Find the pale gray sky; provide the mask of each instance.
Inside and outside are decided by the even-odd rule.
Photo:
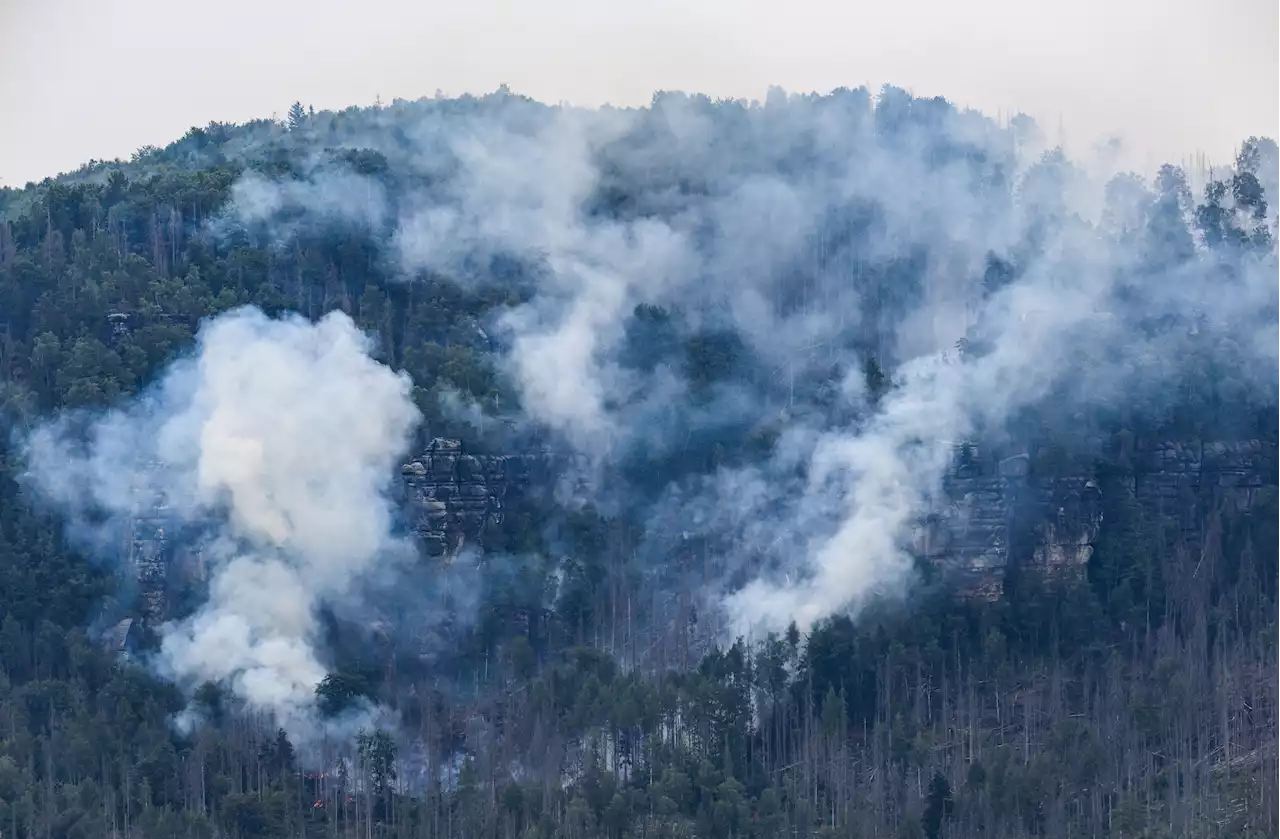
[[[1274,0],[887,0],[872,3],[831,0],[525,0],[361,0],[219,0],[197,3],[148,0],[0,0],[0,184],[13,186],[75,167],[90,158],[126,156],[143,144],[164,145],[192,126],[281,114],[295,98],[323,109],[434,94],[485,93],[506,82],[513,90],[549,102],[642,104],[656,88],[763,99],[770,84],[799,92],[890,83],[990,112],[1022,110],[1038,118],[1052,141],[1061,118],[1071,147],[1111,131],[1158,159],[1177,159],[1198,150],[1223,163],[1246,135],[1278,133],[1278,3]]]

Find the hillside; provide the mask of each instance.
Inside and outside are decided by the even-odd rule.
[[[1277,145],[1248,137],[1231,172],[1193,196],[1181,169],[1113,175],[1068,160],[1024,117],[1005,123],[891,88],[740,102],[662,93],[644,110],[552,108],[509,93],[318,113],[296,105],[287,121],[195,127],[174,144],[0,194],[0,400],[9,429],[0,462],[0,834],[15,837],[774,837],[1260,837],[1276,835],[1277,695]]]

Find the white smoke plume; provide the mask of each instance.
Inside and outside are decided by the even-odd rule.
[[[648,171],[662,181],[697,176],[709,184],[704,195],[659,194],[658,206],[638,219],[588,219],[584,203],[605,176],[595,155],[619,135],[619,117],[559,112],[533,133],[494,121],[480,137],[458,130],[459,185],[444,205],[434,202],[403,217],[394,242],[403,265],[447,272],[470,250],[499,250],[544,256],[547,269],[535,298],[502,318],[513,337],[507,361],[520,387],[524,407],[536,420],[564,433],[574,447],[608,459],[614,447],[643,441],[656,452],[671,442],[654,439],[654,408],[688,401],[688,394],[661,370],[639,381],[614,362],[624,322],[638,302],[672,305],[706,315],[719,309],[760,355],[784,368],[804,367],[808,348],[842,343],[850,331],[866,326],[857,294],[836,265],[820,283],[825,304],[784,316],[775,302],[790,292],[791,269],[823,233],[823,216],[833,209],[870,201],[881,207],[881,228],[864,259],[889,259],[928,244],[948,251],[950,261],[933,269],[923,305],[894,333],[894,351],[906,356],[899,387],[864,429],[830,428],[807,436],[809,479],[801,500],[779,521],[779,509],[753,511],[804,553],[789,560],[788,582],[756,581],[725,600],[733,629],[781,628],[794,619],[804,628],[878,589],[900,587],[911,567],[903,537],[934,494],[955,442],[970,430],[964,375],[934,355],[964,333],[964,300],[973,295],[984,255],[1009,243],[1013,226],[960,165],[931,171],[910,137],[906,149],[885,147],[836,105],[814,118],[792,116],[784,97],[756,113],[765,137],[723,137],[694,102],[671,97],[648,114],[627,117],[634,144],[611,160],[617,166]],[[855,138],[858,156],[833,160],[830,179],[788,178],[771,158],[811,133],[834,148]],[[979,149],[996,144],[989,126],[964,114],[954,130]],[[743,484],[730,480],[711,483],[712,505],[739,509],[746,499],[722,489]],[[723,392],[713,410],[725,414],[732,400]],[[836,522],[834,530],[812,527],[823,516]],[[646,132],[645,120],[662,125],[652,136]]]
[[[401,218],[392,244],[405,269],[456,272],[461,261],[496,250],[539,257],[548,269],[537,299],[507,312],[498,325],[513,340],[506,366],[520,385],[525,408],[533,417],[566,436],[581,451],[602,457],[626,432],[605,407],[634,386],[612,361],[622,322],[638,302],[658,299],[669,286],[690,276],[693,253],[681,233],[660,222],[621,224],[606,221],[587,223],[582,208],[599,178],[590,160],[593,148],[627,124],[619,115],[569,113],[531,131],[497,121],[451,135],[451,149],[459,168],[457,184],[443,196],[428,195]]]
[[[1106,293],[1111,289],[1105,265],[1092,270],[1071,270],[1050,294],[1044,269],[1020,283],[1008,287],[989,301],[985,312],[998,329],[991,353],[970,361],[938,354],[914,358],[899,369],[895,386],[862,429],[827,431],[813,450],[806,492],[836,499],[843,508],[834,531],[810,542],[804,558],[789,569],[794,578],[782,583],[759,578],[727,598],[730,621],[736,632],[780,630],[793,621],[804,632],[821,618],[858,608],[867,596],[899,589],[914,569],[909,547],[912,530],[938,500],[944,474],[954,456],[954,446],[985,423],[999,422],[1019,407],[1046,393],[1064,370],[1043,362],[1071,354],[1071,339],[1096,336],[1094,319],[1105,317]]]
[[[1234,343],[1238,376],[1275,379],[1275,252],[1242,258],[1228,281],[1204,247],[1189,255],[1158,217],[1183,201],[1170,173],[1103,188],[1113,172],[1081,171],[1053,152],[1028,168],[1027,153],[1039,151],[1032,126],[1020,118],[1004,128],[983,116],[887,87],[875,100],[864,89],[811,98],[774,91],[763,105],[663,94],[641,111],[552,109],[504,95],[465,109],[429,106],[405,132],[416,144],[402,165],[431,181],[430,189],[404,191],[390,211],[398,219],[385,254],[409,281],[420,273],[483,284],[486,257],[503,253],[538,265],[531,292],[493,318],[508,346],[501,362],[516,383],[525,413],[597,463],[614,465],[637,452],[649,463],[683,452],[693,431],[753,425],[781,427],[783,441],[765,461],[670,485],[649,517],[654,545],[688,533],[719,541],[727,565],[748,565],[755,581],[735,592],[726,581],[713,584],[735,632],[802,626],[852,608],[879,590],[901,590],[912,571],[911,530],[936,502],[956,443],[1000,428],[1020,410],[1061,389],[1067,397],[1135,399],[1168,385],[1177,373],[1176,337],[1144,326],[1171,315],[1181,328],[1199,316]],[[696,392],[680,373],[678,352],[646,370],[627,365],[623,348],[639,303],[666,308],[678,343],[721,329],[739,337],[754,366],[749,375]],[[896,383],[877,403],[868,396],[861,373],[873,359]],[[985,347],[960,359],[944,357],[975,329]],[[825,402],[794,391],[823,379],[834,396]],[[1004,278],[987,276],[994,262],[1010,269]]]
[[[253,711],[270,713],[301,743],[317,731],[314,691],[327,672],[317,642],[316,609],[326,601],[341,598],[382,559],[400,547],[391,534],[392,512],[385,492],[420,416],[409,397],[410,381],[372,359],[370,342],[343,313],[331,313],[314,324],[295,316],[272,320],[255,308],[241,308],[203,324],[192,356],[173,363],[154,387],[126,407],[95,417],[66,417],[37,429],[29,438],[27,455],[34,484],[45,496],[74,513],[123,517],[159,509],[182,521],[212,526],[214,537],[204,546],[210,572],[209,598],[193,615],[161,627],[162,643],[156,663],[162,674],[189,689],[209,680],[227,687]]]

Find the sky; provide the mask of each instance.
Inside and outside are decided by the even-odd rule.
[[[0,0],[0,186],[18,186],[96,159],[126,157],[145,144],[165,145],[194,125],[283,115],[294,99],[321,109],[433,95],[490,92],[505,83],[514,91],[550,103],[640,105],[661,89],[762,100],[772,84],[796,93],[892,83],[920,95],[938,95],[996,116],[1023,111],[1035,117],[1050,138],[1078,154],[1105,135],[1122,136],[1138,168],[1203,153],[1216,163],[1228,163],[1240,141],[1250,135],[1276,136],[1280,97],[1277,0],[894,0],[872,3],[844,0],[650,0],[622,3],[605,0],[360,0],[221,0],[211,3],[177,3],[169,0]]]

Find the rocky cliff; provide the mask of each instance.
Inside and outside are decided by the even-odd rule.
[[[1253,506],[1261,489],[1277,486],[1277,450],[1275,444],[1257,440],[1242,441],[1210,441],[1165,442],[1137,450],[1133,458],[1133,477],[1124,482],[1145,511],[1176,521],[1181,531],[1180,543],[1197,552],[1203,541],[1202,523],[1204,516],[1217,506],[1242,511]]]
[[[1196,553],[1202,543],[1205,515],[1214,508],[1248,509],[1262,488],[1277,485],[1276,445],[1260,441],[1185,441],[1138,443],[1120,454],[1122,473],[1105,479],[1078,467],[1070,473],[1025,454],[996,460],[969,443],[958,447],[952,467],[943,483],[947,502],[919,524],[912,547],[918,556],[951,575],[962,592],[989,599],[999,598],[1006,568],[1013,557],[1061,574],[1082,573],[1092,555],[1103,520],[1104,491],[1127,493],[1147,514],[1178,523],[1181,545]],[[565,462],[547,450],[505,455],[467,452],[458,440],[436,439],[401,468],[400,500],[409,524],[428,557],[445,557],[482,541],[489,530],[501,526],[511,506],[532,496],[549,496]],[[166,594],[178,570],[183,578],[202,571],[198,555],[175,541],[161,510],[134,518],[127,539],[128,564],[138,585],[139,613],[149,624],[165,619],[168,611]]]
[[[917,531],[914,549],[919,556],[954,574],[962,589],[990,600],[999,597],[1004,571],[1014,556],[1055,574],[1084,573],[1103,523],[1104,479],[1087,469],[1066,474],[1051,466],[1038,468],[1027,453],[995,461],[985,459],[975,446],[961,446],[943,486],[949,503],[923,523]],[[1257,440],[1233,441],[1182,441],[1139,442],[1119,454],[1122,472],[1109,478],[1107,491],[1127,493],[1148,517],[1178,523],[1182,548],[1194,554],[1201,550],[1205,517],[1213,509],[1248,510],[1262,488],[1277,484],[1277,453],[1275,444]]]
[[[135,613],[149,625],[156,626],[170,618],[176,595],[183,587],[205,579],[204,557],[200,547],[200,542],[191,532],[184,532],[180,522],[161,507],[140,510],[128,521],[124,549],[126,570],[135,586]]]
[[[1029,454],[1021,454],[995,461],[985,458],[976,446],[961,445],[943,484],[948,503],[921,524],[913,546],[916,554],[938,568],[950,572],[964,592],[991,600],[999,596],[1005,568],[1016,551],[1028,555],[1031,562],[1058,574],[1086,566],[1102,523],[1101,490],[1096,476],[1089,474],[1060,475],[1034,468]]]
[[[552,491],[560,460],[547,450],[508,455],[475,454],[464,451],[460,440],[437,438],[430,442],[422,454],[402,466],[401,499],[407,518],[427,554],[434,557],[457,552],[465,545],[480,540],[489,528],[501,525],[508,502],[517,494],[548,493]]]

